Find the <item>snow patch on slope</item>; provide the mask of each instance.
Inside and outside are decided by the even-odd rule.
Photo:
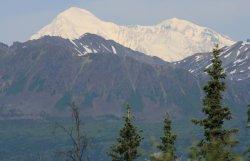
[[[112,46],[113,53],[116,54],[117,54],[116,50],[114,46]]]

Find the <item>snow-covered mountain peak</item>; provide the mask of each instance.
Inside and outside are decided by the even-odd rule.
[[[71,7],[58,15],[54,20],[54,21],[65,20],[66,23],[68,20],[68,24],[65,24],[69,26],[75,26],[73,27],[79,26],[79,27],[84,24],[94,25],[96,23],[102,23],[102,21],[95,16],[95,15],[88,11],[87,10],[75,7]],[[87,22],[89,23],[86,23]]]
[[[197,33],[200,34],[206,30],[211,30],[205,27],[200,26],[188,21],[176,18],[172,18],[161,22],[157,25],[167,29],[168,30],[177,32],[181,33],[185,35],[188,33],[197,34]]]
[[[204,28],[202,27],[197,25],[191,22],[181,19],[175,17],[175,18],[168,19],[163,21],[160,23],[159,24],[159,25],[173,27],[178,27],[183,28],[187,27],[200,28]]]
[[[43,28],[38,32],[31,37],[31,39],[37,39],[46,35],[53,36],[59,36],[63,38],[70,39],[72,40],[77,39],[86,33],[90,33],[97,34],[104,37],[107,37],[106,33],[103,32],[103,30],[107,30],[108,31],[113,29],[116,25],[108,22],[103,22],[90,12],[86,10],[74,7],[71,7],[58,15],[51,23]]]
[[[169,19],[164,21],[159,24],[151,26],[142,26],[138,25],[130,26],[122,26],[112,23],[103,21],[88,11],[80,8],[72,7],[59,14],[51,23],[43,28],[31,37],[31,39],[38,39],[46,35],[53,36],[59,36],[63,38],[74,40],[77,39],[86,33],[96,34],[105,38],[113,40],[125,46],[152,56],[156,56],[168,61],[177,61],[182,59],[195,53],[211,51],[215,44],[218,43],[224,46],[228,46],[234,43],[231,39],[220,34],[210,29],[196,25],[190,22],[176,18]]]
[[[81,15],[82,16],[84,15],[89,16],[96,17],[96,16],[87,10],[81,8],[75,7],[70,7],[70,8],[66,10],[60,14],[58,15],[73,16],[77,16]]]

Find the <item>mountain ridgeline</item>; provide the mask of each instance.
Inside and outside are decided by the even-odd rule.
[[[153,26],[122,26],[109,22],[102,21],[86,10],[73,7],[61,13],[49,24],[33,35],[29,41],[23,42],[15,42],[10,46],[0,43],[0,135],[0,160],[24,160],[28,161],[41,160],[64,160],[67,155],[72,159],[85,157],[92,160],[122,160],[123,156],[129,160],[133,160],[139,157],[142,149],[145,153],[138,159],[169,160],[201,159],[201,155],[208,160],[226,160],[221,158],[237,157],[228,153],[230,148],[237,145],[233,151],[237,153],[245,151],[250,139],[246,127],[250,109],[245,109],[250,102],[250,40],[237,42],[208,28],[199,26],[187,21],[175,18],[165,21]],[[124,118],[125,123],[115,144],[111,145],[121,124],[121,118],[124,114],[127,106],[127,114]],[[72,128],[67,129],[72,123],[68,120],[71,108],[73,124]],[[192,122],[203,127],[203,130],[193,126]],[[231,134],[235,134],[235,140],[229,141]],[[108,148],[111,147],[110,158],[107,157]],[[132,124],[133,118],[140,129]],[[218,42],[221,48],[213,48]],[[202,139],[195,147],[196,139]],[[70,148],[70,139],[73,143],[73,149]],[[69,141],[62,132],[70,137]],[[165,124],[161,130],[163,118]],[[80,128],[81,119],[84,127]],[[66,155],[57,156],[58,152]],[[161,152],[157,153],[156,146]],[[52,125],[56,119],[56,126]],[[160,139],[162,144],[157,145]],[[187,149],[190,149],[189,157]],[[240,144],[236,145],[238,139]]]
[[[220,34],[209,28],[200,26],[188,21],[176,18],[165,20],[155,25],[149,26],[133,25],[127,26],[123,26],[110,22],[103,21],[87,10],[75,7],[71,7],[56,16],[51,23],[47,25],[30,37],[33,39],[38,39],[46,35],[57,36],[71,40],[78,39],[85,33],[90,33],[99,35],[107,39],[113,40],[123,45],[132,49],[152,56],[156,56],[164,60],[169,62],[181,60],[186,57],[198,52],[204,52],[211,51],[215,43],[218,43],[224,46],[230,46],[235,42],[228,37]]]
[[[232,106],[233,113],[241,113],[242,117],[246,111],[245,108],[250,101],[250,86],[249,82],[250,78],[250,44],[249,40],[245,41],[246,42],[240,41],[231,46],[222,48],[222,52],[220,55],[220,59],[222,60],[222,64],[225,72],[227,76],[226,79],[226,92],[224,95],[224,99],[226,103]],[[177,68],[185,69],[194,75],[198,79],[201,84],[203,84],[208,80],[207,76],[203,71],[211,65],[212,53],[198,53],[179,61],[174,63]]]
[[[1,45],[0,50],[0,98],[1,106],[0,115],[1,119],[12,118],[25,118],[42,119],[48,117],[63,116],[68,114],[67,104],[74,100],[82,109],[84,115],[95,117],[105,115],[111,115],[120,116],[123,111],[124,104],[130,102],[135,111],[138,118],[149,119],[155,119],[167,111],[177,119],[188,118],[199,112],[201,92],[199,84],[193,75],[183,69],[176,68],[171,64],[156,57],[149,56],[122,46],[110,40],[106,40],[99,36],[91,34],[85,34],[81,38],[74,41],[57,37],[46,36],[37,40],[33,40],[22,43],[16,42],[11,46]]]

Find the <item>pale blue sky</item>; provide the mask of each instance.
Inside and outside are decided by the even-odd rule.
[[[235,40],[244,40],[250,37],[250,0],[2,0],[0,7],[0,42],[11,44],[14,41],[27,41],[31,35],[47,24],[51,22],[56,15],[66,9],[72,6],[87,9],[101,19],[123,25],[133,25],[137,24],[144,25],[149,25],[156,24],[166,19],[175,17],[193,22],[202,26],[206,26],[215,30],[216,31],[228,36]]]

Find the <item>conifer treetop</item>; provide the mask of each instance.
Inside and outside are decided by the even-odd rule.
[[[124,118],[124,126],[120,129],[119,136],[117,139],[117,143],[111,146],[111,151],[109,154],[110,158],[111,156],[112,161],[133,161],[140,157],[140,154],[138,150],[139,147],[141,142],[143,139],[144,138],[139,135],[140,130],[138,130],[138,128],[133,125],[132,119],[131,108],[129,104],[126,107],[127,111],[126,115],[122,118]]]
[[[201,126],[204,130],[204,139],[201,140],[197,146],[192,149],[195,155],[196,160],[204,160],[208,161],[221,160],[229,161],[233,160],[231,148],[237,144],[237,140],[232,140],[231,136],[237,132],[237,129],[226,129],[224,126],[224,121],[232,119],[231,113],[228,106],[223,105],[223,93],[225,90],[225,84],[224,82],[226,75],[224,72],[222,65],[222,61],[220,59],[220,54],[222,51],[217,44],[213,50],[213,58],[209,67],[205,71],[210,77],[207,83],[203,88],[205,95],[203,99],[203,104],[202,111],[205,115],[205,118],[196,120],[192,120],[194,124]]]

